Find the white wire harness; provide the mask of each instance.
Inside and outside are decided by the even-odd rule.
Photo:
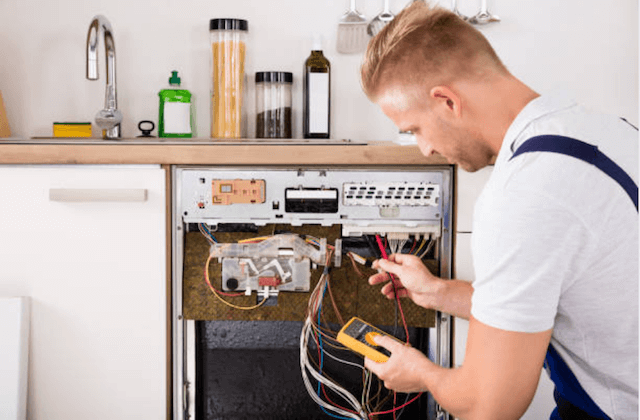
[[[309,318],[307,318],[302,330],[300,344],[300,363],[303,381],[308,392],[312,399],[321,406],[330,411],[348,418],[359,420],[363,420],[367,419],[361,405],[355,397],[350,392],[321,374],[313,367],[309,360],[307,349],[309,337],[312,333],[311,322]],[[309,378],[308,373],[316,380],[320,382],[341,396],[358,414],[343,410],[327,403],[317,395]]]
[[[308,392],[312,399],[323,408],[332,412],[351,419],[362,420],[366,420],[367,416],[357,398],[347,390],[322,374],[317,370],[309,360],[308,346],[313,333],[312,323],[312,319],[316,317],[320,308],[322,301],[322,295],[327,282],[328,272],[325,271],[311,294],[309,301],[309,310],[303,326],[300,338],[300,365],[303,381]],[[333,391],[344,399],[357,414],[342,409],[328,403],[318,396],[312,385],[309,374],[317,381]],[[335,357],[321,349],[324,354],[330,357],[335,358]],[[360,368],[365,369],[359,365],[354,365]]]

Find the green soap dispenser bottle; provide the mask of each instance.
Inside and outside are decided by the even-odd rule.
[[[159,91],[159,114],[158,137],[167,137],[190,138],[193,136],[193,118],[191,102],[192,95],[188,90],[180,89],[181,80],[178,76],[178,71],[172,71],[172,75],[169,79],[170,88]]]

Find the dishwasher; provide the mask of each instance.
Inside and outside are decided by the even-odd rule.
[[[380,286],[370,286],[366,279],[375,272],[370,262],[387,254],[402,252],[418,256],[435,275],[451,279],[453,166],[305,166],[224,166],[172,166],[172,403],[174,420],[250,419],[368,419],[379,418],[445,420],[451,418],[429,394],[393,394],[375,376],[363,368],[363,357],[345,348],[336,338],[337,331],[354,316],[422,351],[433,363],[451,368],[452,316],[419,307],[407,299],[388,299],[380,293]]]

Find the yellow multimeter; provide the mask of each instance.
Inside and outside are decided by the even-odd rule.
[[[339,332],[337,336],[337,341],[354,351],[362,355],[379,363],[386,362],[392,354],[386,349],[377,345],[373,339],[376,335],[383,335],[392,338],[403,344],[400,340],[378,329],[372,325],[364,321],[357,317],[354,317],[346,323]]]

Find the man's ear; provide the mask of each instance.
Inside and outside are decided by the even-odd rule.
[[[442,118],[452,118],[450,117],[460,118],[462,113],[461,106],[462,106],[461,99],[453,90],[445,86],[435,86],[430,90],[429,94],[435,104],[437,109],[442,113]]]

